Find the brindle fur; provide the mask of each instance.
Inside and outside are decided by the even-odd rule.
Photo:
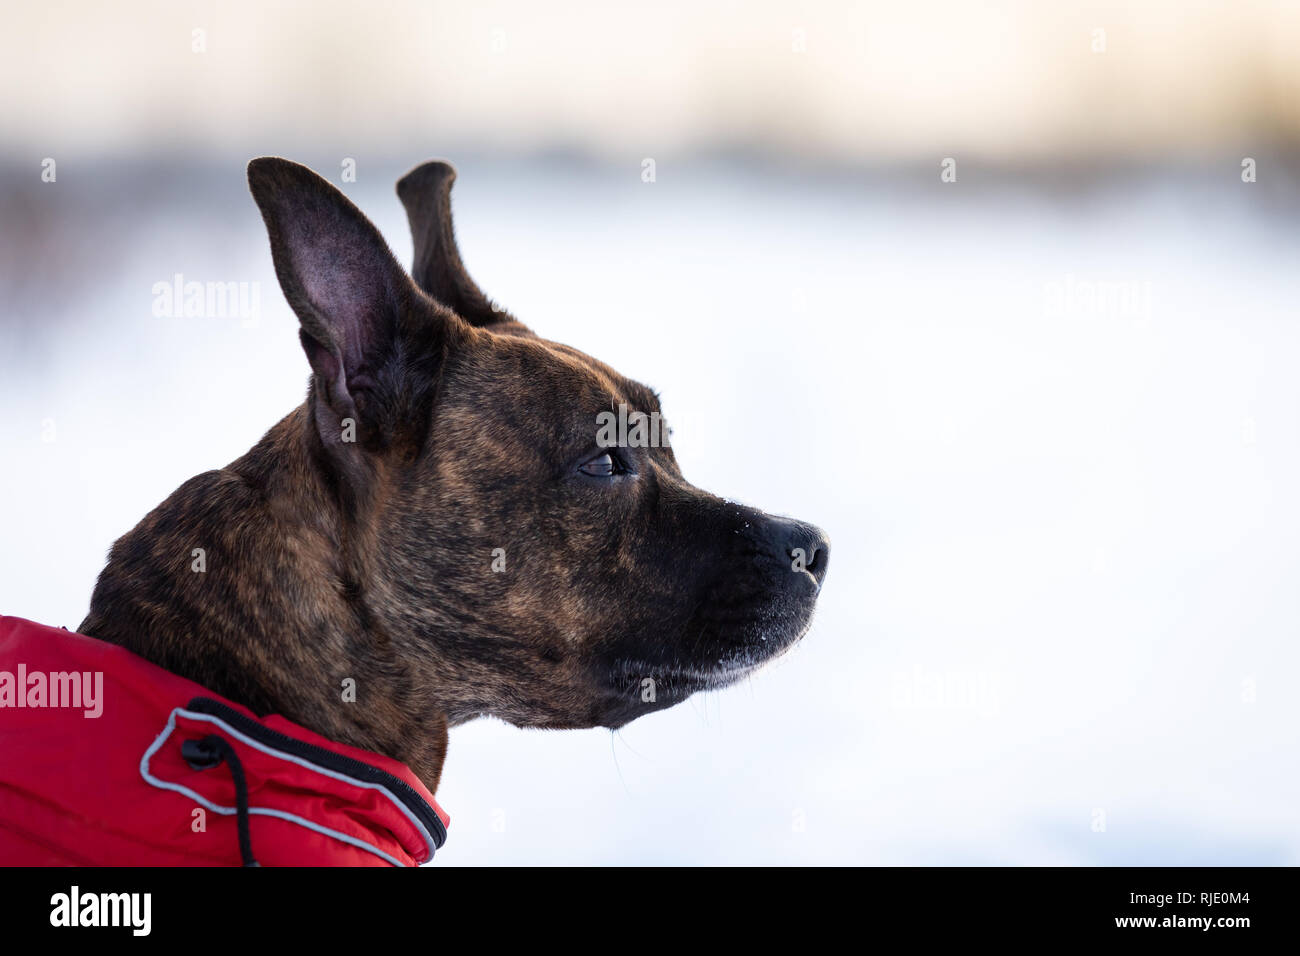
[[[660,411],[655,393],[573,348],[543,340],[487,299],[464,270],[454,239],[450,208],[451,166],[427,162],[398,183],[415,241],[414,279],[404,272],[364,214],[305,166],[266,157],[249,165],[250,188],[263,214],[282,291],[300,319],[302,342],[313,372],[306,402],[274,426],[243,458],[187,481],[113,546],[80,631],[123,646],[261,714],[278,712],[324,736],[404,760],[432,791],[439,782],[449,727],[486,714],[520,725],[560,728],[615,727],[705,689],[723,686],[790,647],[807,629],[827,563],[828,542],[818,529],[718,499],[686,483],[668,447],[618,449],[631,473],[593,478],[578,467],[602,452],[595,444],[597,413],[625,402],[631,410]],[[357,701],[343,701],[342,681],[356,680]],[[206,572],[191,570],[195,548],[205,549]],[[492,570],[495,548],[505,549],[506,570]],[[347,418],[355,421],[355,442],[342,440]],[[655,680],[654,701],[643,700],[644,679]],[[804,548],[806,571],[791,561],[794,548]]]

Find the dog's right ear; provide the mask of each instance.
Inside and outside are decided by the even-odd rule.
[[[480,290],[463,265],[455,239],[451,209],[451,189],[457,173],[450,164],[440,161],[430,161],[414,168],[397,182],[397,192],[406,210],[414,243],[412,278],[426,294],[450,308],[471,325],[482,327],[518,321],[506,311],[498,307]]]
[[[285,296],[301,322],[300,338],[316,378],[318,391],[317,424],[328,447],[351,441],[370,447],[384,443],[400,423],[403,410],[396,408],[404,383],[394,380],[410,363],[401,356],[404,318],[415,299],[423,299],[372,223],[340,191],[306,167],[277,157],[255,158],[248,166],[249,188],[262,213],[268,231],[276,273]],[[349,418],[356,425],[353,437],[345,437]]]

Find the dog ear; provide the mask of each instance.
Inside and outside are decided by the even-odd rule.
[[[372,223],[340,191],[306,167],[277,157],[255,158],[248,166],[249,187],[263,215],[270,240],[275,270],[286,299],[301,321],[300,337],[327,408],[317,407],[317,424],[328,446],[359,439],[346,436],[346,419],[360,424],[366,444],[387,436],[391,424],[383,420],[384,412],[393,412],[395,383],[385,369],[400,363],[404,318],[415,299],[423,299]]]
[[[432,160],[414,168],[397,182],[397,193],[406,210],[414,243],[412,275],[416,283],[426,294],[450,308],[471,325],[482,327],[518,321],[498,307],[480,290],[463,265],[454,236],[450,194],[457,173],[449,163]]]

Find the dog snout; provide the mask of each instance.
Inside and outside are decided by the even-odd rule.
[[[785,556],[789,559],[792,571],[809,573],[820,590],[829,565],[830,541],[826,533],[814,525],[791,520],[783,520],[775,532]]]

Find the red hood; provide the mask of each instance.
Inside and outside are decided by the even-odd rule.
[[[246,819],[251,852],[260,865],[411,865],[428,861],[445,840],[449,819],[426,788],[403,763],[333,742],[275,715],[263,718],[125,650],[90,637],[12,617],[0,617],[0,865],[237,865],[241,862],[240,817]],[[236,780],[242,769],[247,794],[241,802]]]

